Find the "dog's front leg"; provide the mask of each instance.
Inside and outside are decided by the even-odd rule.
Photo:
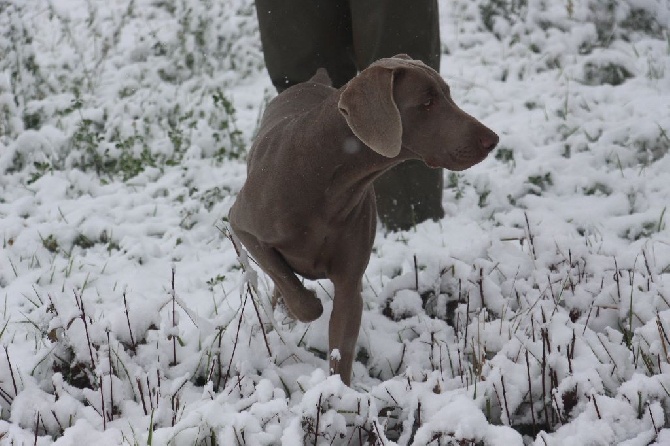
[[[314,291],[306,289],[282,256],[273,248],[261,242],[253,235],[238,228],[233,227],[233,231],[259,265],[272,279],[276,288],[282,296],[287,307],[292,316],[303,322],[311,322],[318,318],[323,312],[323,307],[320,300],[316,296]]]
[[[332,374],[339,374],[345,384],[350,385],[355,349],[360,327],[363,307],[360,279],[354,282],[346,280],[342,281],[334,281],[335,291],[333,309],[329,323],[329,336],[330,368]]]

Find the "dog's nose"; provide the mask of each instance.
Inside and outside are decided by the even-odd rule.
[[[479,137],[480,146],[484,149],[489,152],[493,150],[499,142],[499,138],[497,134],[489,130],[485,135]]]

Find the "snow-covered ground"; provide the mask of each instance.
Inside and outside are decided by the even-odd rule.
[[[310,283],[324,303],[325,316],[310,324],[294,323],[269,306],[270,280],[240,262],[226,233],[225,216],[245,178],[244,156],[263,108],[274,93],[264,69],[253,5],[250,0],[69,0],[0,2],[0,444],[117,445],[479,444],[494,445],[670,444],[670,30],[670,4],[665,0],[456,0],[440,3],[443,44],[442,73],[461,107],[500,133],[500,147],[483,163],[462,173],[445,172],[445,218],[402,233],[379,233],[364,281],[365,309],[351,389],[327,374],[327,324],[333,286],[327,281]]]

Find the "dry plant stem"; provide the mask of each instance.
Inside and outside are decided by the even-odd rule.
[[[177,421],[177,415],[179,410],[180,402],[179,393],[189,380],[185,380],[174,393],[171,398],[172,420],[172,424],[173,428]]]
[[[40,418],[40,414],[41,413],[37,412],[35,427],[34,436],[34,444],[35,446],[37,445],[38,433]]]
[[[103,385],[103,378],[101,375],[99,378],[99,386],[101,398],[101,414],[103,421],[103,430],[106,430],[106,422],[107,420],[105,414],[105,403]]]
[[[0,397],[4,400],[11,406],[12,402],[14,399],[6,390],[1,387],[0,388]]]
[[[220,332],[218,341],[217,358],[216,363],[217,361],[218,374],[217,379],[216,390],[220,389],[220,386],[223,373],[223,368],[222,370],[223,365],[221,359],[222,340],[223,334],[224,333]]]
[[[569,372],[572,376],[573,371],[572,364],[572,360],[574,359],[576,336],[574,328],[573,329],[571,343],[569,346],[567,357],[568,357]]]
[[[151,388],[148,374],[146,377],[146,382],[147,390],[149,398],[150,408],[151,406],[151,410],[153,413],[154,405],[153,400],[151,396],[152,396]],[[158,402],[158,398],[157,396],[156,402]]]
[[[50,305],[53,310],[55,315],[58,316],[59,316],[59,314],[55,305],[54,304],[51,294],[48,294],[48,298],[50,302]],[[670,308],[670,305],[669,306]]]
[[[530,368],[528,350],[526,349],[525,354],[525,358],[527,367],[528,387],[529,391],[530,407],[531,416],[532,418],[533,430],[534,434],[537,430],[537,425],[535,417],[533,397],[531,381]]]
[[[146,403],[144,395],[143,389],[140,378],[137,378],[136,380],[139,392],[142,405],[145,416],[149,415],[148,414]]]
[[[109,413],[109,420],[113,422],[114,416],[114,401],[113,378],[112,380],[113,374],[112,361],[111,352],[110,337],[110,333],[111,332],[107,331],[108,351],[109,370],[110,392],[110,403],[111,407]]]
[[[428,353],[428,359],[430,362],[430,367],[434,372],[435,370],[435,351],[434,353],[435,347],[435,332],[431,331],[430,334],[430,353]]]
[[[44,422],[44,417],[40,416],[39,423],[40,424],[41,424],[43,430],[46,434],[48,432],[47,429],[47,428]]]
[[[565,419],[559,410],[559,408],[558,401],[556,397],[556,393],[552,393],[552,399],[554,403],[554,410],[558,417],[560,423],[563,424],[565,423]]]
[[[486,308],[487,306],[485,301],[483,285],[483,268],[480,268],[479,275],[478,283],[480,294],[481,304],[483,308]]]
[[[469,322],[470,306],[470,295],[469,290],[467,295],[466,312],[465,330],[464,337],[464,352],[467,347],[468,331]]]
[[[594,405],[598,418],[598,419],[602,419],[599,409],[596,399],[596,395],[595,394],[592,396],[592,400],[594,404]]]
[[[251,300],[258,318],[262,334],[263,334],[264,342],[269,356],[272,357],[272,353],[270,348],[265,330],[256,301],[253,294],[251,285],[247,281],[247,289],[250,296],[251,294]]]
[[[403,343],[403,346],[400,360],[397,367],[394,372],[394,375],[398,376],[401,367],[404,361],[404,359],[406,351],[406,347],[407,347],[406,343]]]
[[[81,314],[80,316],[84,324],[87,341],[91,363],[91,369],[95,369],[95,364],[91,342],[89,332],[83,300],[83,298],[81,294],[78,295],[76,291],[74,291],[74,294],[76,302]]]
[[[503,398],[505,407],[505,411],[507,416],[509,425],[511,425],[511,419],[509,411],[505,385],[504,380],[504,376],[501,375],[501,381],[503,392]]]
[[[156,394],[156,406],[154,407],[158,408],[159,404],[160,396],[160,390],[161,382],[160,371],[157,367],[156,371],[157,379],[157,384],[155,392]],[[148,376],[147,378],[147,384],[148,382]],[[153,410],[153,405],[152,408]]]
[[[545,422],[545,426],[549,426],[548,412],[547,407],[546,384],[546,377],[547,361],[546,356],[547,350],[548,338],[547,340],[548,333],[546,329],[541,329],[542,345],[542,397],[543,407]]]
[[[500,395],[497,388],[495,384],[492,385],[497,400],[499,405],[500,405],[502,411],[503,404],[503,401],[501,400]]]
[[[670,345],[670,341],[663,326],[662,322],[658,313],[657,314],[656,321],[659,333],[659,338],[660,338],[665,357],[666,362],[670,362],[670,355],[669,357],[666,343]],[[659,368],[660,370],[660,365]]]
[[[375,421],[373,424],[377,437],[379,440],[382,446],[384,446],[385,445],[382,439],[381,433],[379,431],[379,427],[377,422]]]
[[[176,423],[177,412],[179,404],[179,399],[177,395],[175,393],[171,399],[172,418],[171,422],[172,427],[174,427]]]
[[[527,212],[524,212],[525,222],[526,222],[528,234],[529,244],[531,248],[531,252],[532,254],[533,260],[536,260],[536,255],[534,243],[534,239],[530,226],[528,217]]]
[[[647,270],[648,276],[650,279],[652,283],[653,281],[653,274],[650,268],[649,262],[647,256],[645,248],[644,250],[643,248],[642,253],[643,257],[646,270]],[[649,287],[648,285],[648,289],[649,291]]]
[[[9,394],[9,393],[0,387],[0,397],[3,399],[10,405],[12,404],[13,399]]]
[[[418,268],[418,266],[417,257],[415,253],[413,256],[414,267],[415,275],[415,288],[418,293],[419,287]]]
[[[226,374],[226,378],[224,381],[224,387],[226,386],[227,380],[231,375],[232,362],[235,354],[239,339],[239,335],[242,323],[242,318],[246,304],[248,296],[247,294],[241,308],[236,335],[233,348],[227,370]]]
[[[128,328],[131,341],[131,345],[134,351],[137,347],[137,345],[134,338],[129,318],[129,313],[126,296],[126,292],[124,290],[123,297],[124,305]]]
[[[8,349],[6,346],[4,349],[9,368],[13,386],[13,388],[15,396],[19,395],[18,394],[17,386],[15,378],[14,372],[11,361],[9,356]]]
[[[171,272],[171,283],[172,305],[172,318],[173,330],[177,326],[176,321],[176,305],[175,282],[175,272],[176,268],[173,264]],[[173,346],[173,360],[171,365],[175,366],[177,363],[176,345],[177,341],[176,336],[173,332],[172,336]]]
[[[318,438],[318,432],[319,426],[320,416],[322,397],[323,394],[320,394],[319,399],[317,404],[315,429],[314,436],[314,446],[317,446]]]
[[[651,408],[651,406],[647,406],[652,424],[654,428],[656,435],[658,435],[661,429],[657,427]]]
[[[64,429],[54,410],[51,410],[52,415],[54,419],[58,425],[60,430],[60,434],[63,435],[64,431]]]

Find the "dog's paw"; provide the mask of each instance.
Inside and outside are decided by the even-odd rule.
[[[304,289],[300,292],[290,296],[284,296],[284,302],[288,308],[289,312],[298,320],[305,323],[314,321],[320,317],[323,312],[323,306],[320,300],[316,297],[316,293],[312,290]]]

